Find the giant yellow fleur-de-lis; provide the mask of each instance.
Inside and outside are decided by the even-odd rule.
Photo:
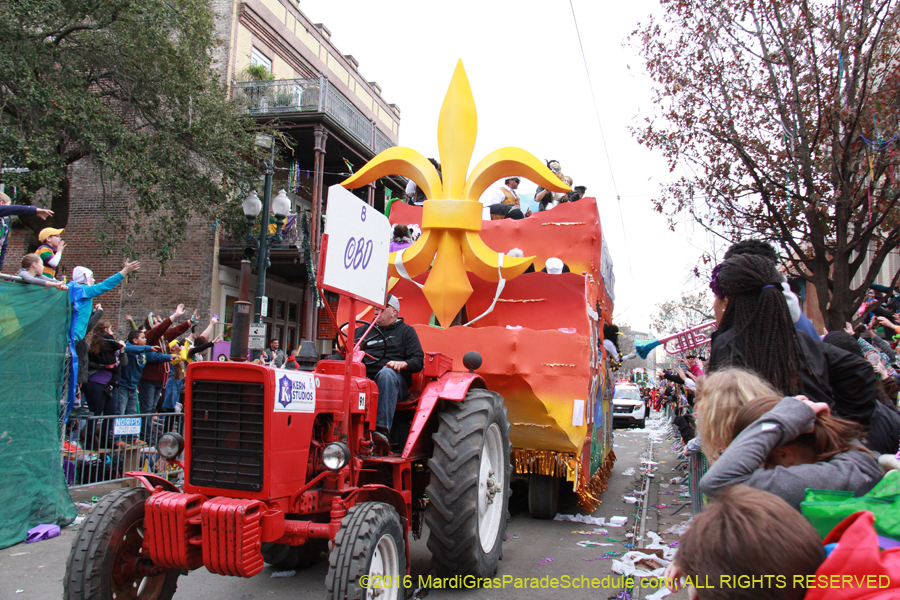
[[[479,162],[467,178],[467,172],[474,148],[477,131],[476,107],[461,59],[457,65],[440,112],[438,128],[438,144],[442,171],[441,175],[423,155],[409,148],[395,147],[383,151],[341,185],[349,189],[357,188],[388,175],[400,175],[412,179],[427,197],[423,207],[422,236],[402,253],[394,252],[390,258],[390,273],[394,278],[406,275],[413,278],[432,267],[423,291],[439,322],[447,327],[459,312],[473,291],[466,275],[467,268],[484,280],[498,282],[501,272],[504,279],[513,278],[523,273],[533,261],[534,256],[522,258],[503,256],[502,264],[498,264],[500,255],[488,247],[479,236],[482,225],[482,205],[479,201],[481,194],[494,182],[503,177],[522,176],[550,190],[561,192],[569,190],[540,160],[522,149],[510,147],[495,150]]]

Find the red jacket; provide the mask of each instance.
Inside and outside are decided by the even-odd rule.
[[[860,511],[849,516],[832,530],[824,540],[824,544],[837,543],[836,547],[817,570],[813,582],[816,587],[810,587],[803,600],[893,600],[900,596],[900,546],[880,551],[872,512]]]
[[[153,350],[160,353],[169,354],[167,343],[164,349],[160,343],[161,338],[168,342],[173,340],[188,330],[191,325],[190,319],[177,326],[171,327],[171,319],[168,317],[153,328],[145,333],[147,346],[154,346]],[[170,369],[170,365],[167,361],[163,363],[147,364],[144,369],[141,380],[159,382],[165,387]]]

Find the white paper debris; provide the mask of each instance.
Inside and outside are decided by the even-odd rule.
[[[626,476],[632,476],[636,473],[634,468],[629,468],[627,469],[621,473],[621,475]]]
[[[608,525],[620,527],[627,523],[627,517],[623,516],[612,516]]]
[[[296,574],[296,570],[290,570],[286,571],[275,571],[271,573],[271,578],[285,578],[294,577]]]
[[[601,526],[606,525],[605,518],[601,517],[593,517],[589,515],[579,515],[560,514],[558,513],[553,520],[558,521],[569,521]]]
[[[664,577],[666,567],[671,563],[652,554],[646,554],[636,551],[632,551],[624,554],[620,560],[613,560],[612,565],[612,571],[626,576],[641,577],[655,577],[660,578]]]
[[[634,497],[630,496],[624,496],[623,498],[626,503],[629,504],[636,504],[638,501],[638,499]]]
[[[588,541],[579,541],[576,545],[583,547],[611,546],[614,545],[611,543],[604,543]]]

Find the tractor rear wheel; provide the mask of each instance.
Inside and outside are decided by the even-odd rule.
[[[143,526],[145,503],[151,494],[145,488],[126,488],[109,493],[96,505],[83,523],[73,543],[64,580],[64,600],[170,600],[175,593],[179,571],[157,569],[143,551]]]
[[[530,515],[535,519],[540,519],[544,520],[553,519],[558,512],[560,491],[560,479],[554,476],[532,474],[529,478],[528,503]]]
[[[446,402],[433,438],[434,452],[428,463],[431,474],[426,493],[430,501],[425,514],[425,522],[431,532],[427,544],[432,554],[432,565],[439,577],[470,574],[479,577],[491,577],[496,571],[507,524],[511,466],[510,459],[509,424],[503,398],[497,393],[480,389],[470,389],[464,402]]]
[[[401,600],[404,596],[400,591],[406,570],[406,553],[403,530],[398,513],[391,505],[377,502],[362,502],[352,507],[342,520],[341,527],[335,538],[335,544],[329,558],[329,569],[326,579],[326,600],[358,600],[376,598],[380,600]]]

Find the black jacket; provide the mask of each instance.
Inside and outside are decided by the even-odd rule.
[[[124,355],[124,351],[120,351],[120,357],[116,354],[121,348],[116,340],[104,338],[100,345],[100,352],[95,354],[88,352],[87,357],[86,366],[88,370],[86,380],[97,371],[104,370],[110,370],[112,374],[112,379],[109,385],[117,386],[120,374],[120,360]],[[111,369],[107,368],[111,365],[115,366]]]
[[[375,329],[382,333],[387,343],[384,353],[377,362],[367,365],[367,376],[373,378],[389,361],[404,361],[408,364],[406,369],[399,371],[407,381],[407,385],[411,384],[413,374],[422,370],[424,366],[424,355],[415,329],[411,326],[404,323],[402,317],[387,327],[373,326],[360,349],[377,358],[382,352],[382,338],[375,333]],[[360,326],[355,333],[355,339],[360,340],[368,326]]]
[[[877,403],[876,378],[872,366],[863,358],[834,346],[812,338],[804,332],[797,331],[799,342],[806,359],[800,366],[803,390],[803,394],[815,402],[825,402],[834,409],[839,416],[849,419],[868,427]],[[709,369],[710,373],[733,366],[746,367],[743,351],[735,336],[733,328],[713,334]]]

